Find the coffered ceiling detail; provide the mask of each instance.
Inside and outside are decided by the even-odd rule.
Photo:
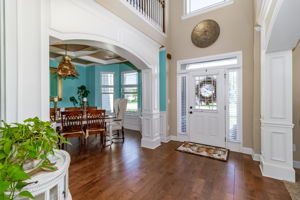
[[[112,64],[117,63],[126,62],[126,59],[125,59],[111,51],[104,49],[91,46],[87,45],[75,44],[52,44],[54,45],[50,45],[50,58],[59,61],[61,61],[62,57],[66,54],[72,58],[72,62],[75,64],[84,65],[82,66],[101,65]]]

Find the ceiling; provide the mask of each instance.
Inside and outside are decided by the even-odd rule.
[[[52,44],[54,45],[50,45],[50,59],[55,59],[53,60],[61,61],[63,56],[66,54],[72,58],[72,63],[84,66],[99,65],[113,64],[116,63],[126,62],[127,60],[118,55],[111,51],[104,49],[91,46],[87,45],[75,44]]]
[[[267,52],[272,52],[289,50],[295,48],[300,38],[300,24],[299,22],[300,14],[299,10],[300,6],[300,2],[299,0],[293,1],[295,0],[291,0],[289,1],[283,1],[281,4],[277,3],[280,7],[278,7],[278,12],[274,19],[275,19],[273,26],[271,30],[270,39],[267,48]]]

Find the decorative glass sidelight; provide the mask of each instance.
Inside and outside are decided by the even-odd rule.
[[[238,115],[238,108],[239,110],[238,103],[239,99],[238,82],[238,71],[229,71],[228,76],[228,89],[227,94],[228,92],[228,102],[229,106],[228,115],[228,125],[229,130],[228,137],[229,141],[239,141],[239,136]]]
[[[206,110],[216,111],[217,109],[217,76],[215,75],[211,75],[205,76],[207,75],[203,76],[196,76],[195,79],[195,109]]]
[[[187,81],[186,76],[182,76],[181,79],[181,114],[180,118],[181,124],[180,122],[181,128],[181,133],[186,133],[187,131],[187,98],[186,83]]]

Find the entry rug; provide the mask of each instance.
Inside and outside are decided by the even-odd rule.
[[[177,150],[182,152],[189,153],[210,158],[219,160],[223,161],[227,161],[229,154],[229,150],[224,148],[206,145],[190,142],[184,142],[181,146],[177,148]]]

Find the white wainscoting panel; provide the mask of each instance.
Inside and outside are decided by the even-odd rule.
[[[269,177],[294,182],[295,180],[295,172],[293,166],[293,128],[294,126],[292,122],[292,51],[285,51],[281,52],[278,52],[266,54],[266,62],[262,66],[262,90],[261,97],[262,95],[261,108],[262,111],[261,116],[261,136],[262,154],[260,159],[262,174]]]
[[[141,118],[139,114],[134,114],[136,113],[132,114],[130,113],[127,114],[126,112],[124,120],[124,128],[127,129],[138,131],[141,131]]]
[[[160,132],[161,142],[162,142],[166,143],[170,141],[169,137],[168,136],[168,132],[167,128],[168,124],[167,119],[167,111],[161,111],[160,114]]]

